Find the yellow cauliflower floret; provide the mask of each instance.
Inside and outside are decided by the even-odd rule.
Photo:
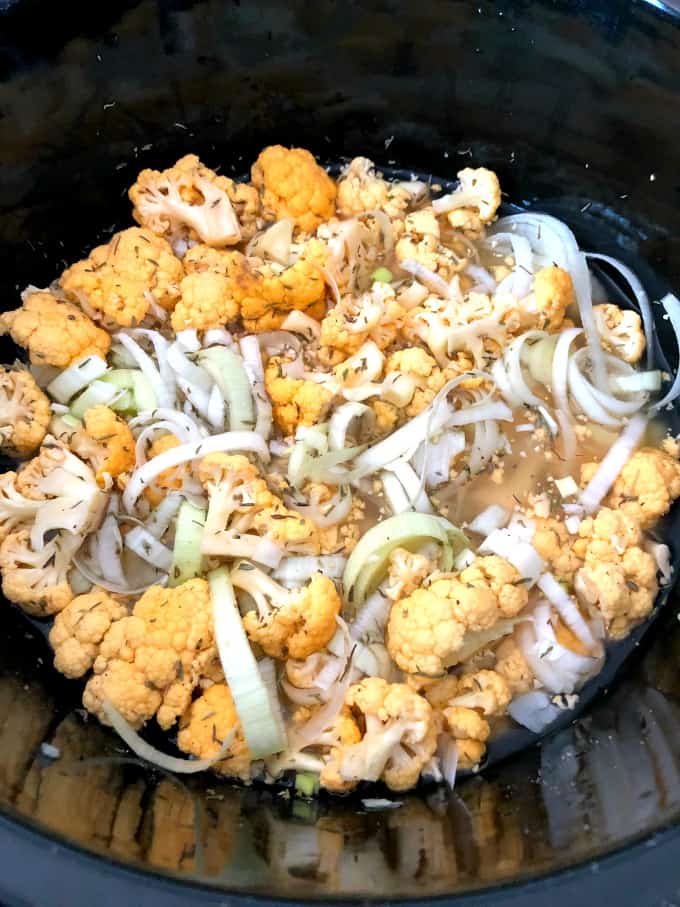
[[[168,242],[148,229],[133,227],[114,235],[109,243],[93,249],[88,258],[75,263],[61,275],[60,284],[66,294],[85,308],[105,317],[113,324],[128,327],[138,324],[146,317],[152,302],[171,312],[180,296],[180,285],[183,275],[182,263],[175,256]]]
[[[571,581],[574,573],[581,565],[581,561],[573,548],[573,538],[562,521],[550,517],[548,518],[537,518],[532,521],[535,525],[535,529],[532,544],[541,557],[549,564],[551,569],[560,580]]]
[[[184,465],[163,470],[144,491],[144,496],[152,506],[157,506],[164,499],[166,491],[177,491],[183,487],[187,466]],[[168,433],[155,438],[150,445],[147,454],[147,459],[151,459],[178,446],[181,442],[174,434]]]
[[[403,414],[408,418],[413,418],[430,405],[436,395],[446,383],[459,374],[457,362],[453,368],[443,369],[437,366],[436,360],[420,347],[413,347],[393,353],[387,360],[385,369],[386,373],[385,385],[391,381],[403,391],[405,400],[408,397],[408,403],[403,408]],[[475,378],[468,382],[463,382],[462,386],[472,386],[479,381]],[[398,375],[402,380],[401,386],[396,384]],[[405,381],[410,382],[407,389]]]
[[[440,228],[434,211],[430,208],[424,208],[406,215],[404,233],[397,242],[395,249],[397,259],[400,263],[408,259],[418,262],[447,281],[451,280],[456,272],[464,268],[468,262],[468,258],[458,256],[454,251],[441,243]]]
[[[17,604],[27,613],[35,617],[45,617],[61,611],[74,597],[68,578],[73,558],[82,542],[79,536],[68,533],[59,533],[39,550],[34,550],[28,531],[21,529],[6,536],[0,547],[0,570],[2,574],[2,591],[7,599]]]
[[[261,572],[248,570],[247,579],[238,581],[255,599],[258,610],[246,612],[243,623],[250,639],[259,644],[268,655],[280,659],[302,659],[324,648],[335,633],[342,603],[332,579],[320,573],[314,574],[306,586],[289,592]]]
[[[180,286],[181,297],[172,314],[172,327],[176,332],[190,328],[201,331],[224,326],[239,316],[239,305],[231,294],[231,287],[229,279],[221,274],[205,271],[187,274],[182,280]]]
[[[445,722],[445,728],[455,740],[458,753],[458,767],[464,769],[471,768],[479,764],[486,750],[486,743],[490,734],[490,728],[488,723],[475,709],[462,706],[450,706],[442,712]]]
[[[39,291],[28,296],[21,308],[0,314],[0,334],[9,333],[17,344],[27,349],[31,362],[42,365],[52,365],[62,369],[81,359],[92,354],[105,357],[110,347],[111,339],[107,332],[97,327],[90,318],[74,305],[58,298],[49,292]]]
[[[318,531],[321,554],[327,554],[348,555],[356,545],[362,533],[361,525],[365,516],[365,500],[354,494],[349,514],[343,519],[331,526],[325,527],[319,527]],[[324,504],[332,500],[337,495],[337,489],[326,486],[320,483],[311,483],[303,489],[304,498],[313,506],[319,507],[324,511]],[[340,494],[350,494],[349,490],[345,489]]]
[[[333,394],[327,389],[313,381],[288,377],[284,373],[282,367],[287,361],[281,357],[272,357],[267,364],[265,371],[265,386],[272,403],[274,420],[285,435],[294,434],[298,426],[311,426],[322,422],[331,405]]]
[[[456,653],[462,646],[467,632],[488,629],[499,619],[516,615],[528,602],[527,586],[520,582],[520,575],[506,560],[495,556],[481,557],[458,574],[451,574],[450,578],[436,580],[427,588],[416,589],[410,596],[395,602],[391,609],[387,631],[387,646],[391,656],[403,671],[437,676],[445,672],[446,667],[456,662]]]
[[[115,412],[105,405],[98,405],[86,411],[83,418],[83,428],[74,433],[70,443],[73,450],[83,459],[90,463],[95,471],[97,481],[100,487],[107,487],[111,479],[134,469],[136,461],[135,452],[135,440],[129,427]]]
[[[309,151],[301,148],[288,148],[278,145],[266,147],[259,155],[251,170],[252,184],[259,189],[265,217],[270,220],[279,220],[285,217],[292,218],[299,229],[305,232],[311,232],[323,222],[330,219],[335,212],[336,185],[330,176],[318,165]]]
[[[574,588],[579,601],[585,605],[597,607],[604,618],[609,636],[614,639],[625,637],[635,624],[651,611],[658,588],[656,577],[657,568],[654,558],[641,547],[642,535],[639,523],[623,511],[604,507],[594,516],[582,521],[579,531],[579,539],[575,545],[584,558],[584,565],[577,571],[574,581]]]
[[[177,744],[181,751],[187,752],[200,759],[212,757],[218,753],[225,738],[232,729],[236,727],[236,732],[225,757],[212,766],[212,770],[224,775],[249,780],[251,757],[239,722],[231,692],[225,683],[217,683],[207,689],[202,695],[192,702],[180,723],[180,729],[177,736]]]
[[[133,217],[141,226],[149,228],[159,235],[172,239],[187,235],[191,238],[216,247],[235,244],[241,240],[251,238],[256,231],[260,206],[258,192],[253,186],[236,183],[227,177],[220,176],[203,164],[195,154],[189,154],[181,158],[171,167],[161,172],[150,169],[141,170],[136,182],[129,190],[129,197],[134,206]]]
[[[466,168],[458,172],[459,186],[455,191],[437,201],[437,210],[446,213],[450,226],[463,233],[470,239],[477,239],[484,235],[484,227],[494,219],[501,200],[500,184],[495,173],[485,168]]]
[[[458,689],[456,695],[452,701],[452,705],[481,710],[485,716],[496,716],[504,713],[511,699],[510,687],[504,677],[496,671],[484,669],[473,673],[463,675],[458,678]]]
[[[368,340],[372,340],[382,350],[394,343],[399,334],[406,313],[396,300],[395,290],[387,283],[375,281],[370,290],[357,297],[347,295],[327,313],[321,323],[320,347],[319,358],[325,364],[336,365],[348,355],[352,355]]]
[[[643,529],[649,528],[669,510],[672,504],[680,495],[680,463],[662,450],[646,447],[633,454],[621,471],[605,501],[606,506],[623,512],[637,521]],[[591,463],[582,465],[581,474],[581,481],[584,486],[597,470],[598,464]]]
[[[50,401],[40,389],[29,371],[20,367],[0,366],[0,448],[11,456],[24,457],[30,454],[39,447],[45,436],[51,417]]]
[[[102,703],[108,701],[137,729],[156,714],[157,723],[164,729],[170,728],[189,706],[191,695],[205,669],[216,656],[213,629],[212,603],[207,582],[202,579],[192,579],[174,589],[151,586],[135,604],[132,614],[113,623],[102,641],[93,666],[94,674],[88,682],[83,695],[83,705],[104,723],[108,723]]]
[[[525,658],[513,637],[508,637],[502,641],[496,650],[496,664],[494,670],[504,678],[513,697],[527,692],[533,688],[534,675]]]
[[[551,332],[556,331],[562,326],[567,308],[576,303],[572,279],[568,272],[556,266],[548,266],[537,271],[534,277],[532,292],[520,302],[521,319],[523,328],[536,328]]]
[[[416,784],[425,765],[429,762],[436,748],[437,726],[430,704],[407,685],[399,683],[391,684],[380,678],[370,677],[350,687],[345,702],[351,716],[363,734],[361,740],[334,748],[321,778],[322,784],[332,789],[349,789],[362,780],[383,780],[392,790],[407,790]]]
[[[101,643],[112,623],[127,615],[128,609],[103,589],[95,587],[91,592],[76,597],[57,615],[49,635],[49,640],[54,652],[54,667],[68,678],[80,678],[89,671],[99,653]]]
[[[624,310],[613,304],[599,304],[593,308],[597,327],[604,349],[627,362],[634,364],[641,359],[646,347],[646,342],[640,315],[631,310]]]
[[[376,419],[375,432],[378,437],[388,434],[395,428],[399,420],[399,411],[396,405],[380,400],[370,400],[368,404],[375,414]]]
[[[389,182],[376,172],[374,163],[365,157],[357,157],[352,160],[343,171],[337,185],[337,206],[339,214],[345,217],[349,217],[375,210],[382,210],[391,218],[403,218],[412,199],[411,194],[401,184]]]

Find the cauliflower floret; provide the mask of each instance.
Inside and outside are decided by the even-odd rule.
[[[675,499],[680,496],[680,463],[663,451],[646,446],[633,454],[621,471],[604,503],[608,507],[622,512],[636,520],[643,529],[649,528],[661,517],[667,513]],[[598,468],[598,464],[590,463],[582,465],[581,474],[581,482],[584,486],[592,477]]]
[[[640,315],[631,310],[624,310],[613,304],[599,304],[593,308],[597,327],[604,349],[628,363],[636,364],[641,358],[646,348],[646,343]]]
[[[24,368],[0,366],[0,448],[11,456],[23,457],[33,452],[41,443],[46,433],[51,417],[50,401],[39,388],[30,372]]]
[[[496,650],[496,664],[494,670],[504,678],[513,697],[528,692],[533,688],[534,676],[532,671],[513,637],[508,637],[499,644]]]
[[[192,470],[189,464],[184,464],[164,470],[144,489],[144,498],[154,507],[158,506],[166,496],[168,491],[180,491],[184,486],[185,480]],[[149,446],[147,453],[148,460],[176,447],[181,443],[178,437],[171,433],[167,433],[156,437]]]
[[[268,655],[278,659],[302,659],[324,648],[335,634],[342,603],[332,579],[320,573],[313,574],[307,585],[297,589],[289,590],[280,585],[260,570],[248,564],[237,566],[232,572],[232,583],[247,593],[255,600],[256,610],[247,612],[242,622],[250,639],[259,644]]]
[[[105,357],[110,347],[111,339],[108,333],[96,326],[90,318],[74,305],[58,298],[46,291],[38,291],[27,297],[21,308],[0,314],[0,335],[9,332],[16,343],[28,350],[31,362],[42,365],[51,365],[63,369],[87,355],[96,355]]]
[[[305,232],[312,232],[324,221],[329,220],[335,212],[336,185],[329,175],[318,165],[309,151],[301,148],[288,148],[278,145],[266,147],[259,155],[251,170],[252,184],[259,189],[265,217],[270,220],[279,220],[285,217],[292,218],[299,229]]]
[[[293,435],[298,426],[311,426],[322,422],[331,405],[333,394],[327,389],[313,381],[285,376],[284,370],[287,360],[282,357],[274,356],[268,362],[265,371],[265,386],[272,403],[274,420],[285,435]]]
[[[171,312],[180,297],[180,282],[183,276],[182,263],[175,256],[168,242],[148,229],[133,227],[114,235],[109,243],[93,249],[88,258],[75,263],[61,275],[60,284],[67,296],[80,304],[85,310],[107,319],[107,323],[128,327],[139,324],[145,317],[154,303]]]
[[[532,544],[540,556],[549,564],[551,569],[559,580],[571,582],[575,572],[582,564],[581,560],[572,548],[573,540],[563,522],[553,517],[546,518],[536,518],[532,520],[535,526]]]
[[[445,384],[461,373],[456,362],[452,368],[443,369],[437,366],[436,360],[420,347],[413,347],[393,353],[388,357],[385,368],[385,386],[391,384],[396,387],[399,378],[399,392],[409,401],[402,411],[407,418],[413,418],[426,408]],[[470,382],[462,382],[462,387],[471,386],[471,382],[478,382],[472,378]],[[465,361],[463,371],[467,370],[468,363]]]
[[[480,710],[487,717],[499,715],[504,713],[511,699],[511,693],[507,682],[501,674],[493,670],[484,669],[470,674],[464,674],[458,678],[458,687],[456,695],[451,701],[451,705]]]
[[[429,558],[421,554],[411,552],[403,548],[398,547],[392,551],[389,557],[389,564],[387,582],[384,590],[389,599],[396,601],[409,595],[419,587],[434,570],[434,565]]]
[[[296,512],[285,507],[279,498],[273,495],[253,464],[243,455],[229,455],[217,453],[204,457],[198,468],[198,478],[208,493],[209,503],[202,545],[203,554],[230,557],[245,557],[274,567],[282,549],[293,554],[317,555],[319,551],[318,531],[312,522]]]
[[[479,764],[484,755],[486,748],[486,743],[490,734],[490,728],[488,723],[475,709],[457,705],[446,708],[442,713],[445,721],[445,727],[455,741],[458,754],[458,767],[462,769],[471,768]]]
[[[393,660],[406,672],[435,676],[444,673],[446,667],[456,662],[456,653],[464,644],[466,633],[489,629],[501,618],[514,616],[524,608],[528,600],[528,592],[515,568],[499,556],[480,557],[470,566],[448,578],[435,580],[429,587],[416,589],[411,595],[394,603],[389,616],[387,646]]]
[[[211,598],[207,581],[196,578],[172,589],[151,586],[135,604],[132,614],[114,622],[104,637],[93,666],[94,674],[88,682],[83,695],[83,705],[104,723],[109,724],[102,704],[107,700],[137,729],[155,715],[160,728],[169,729],[189,706],[192,693],[204,671],[216,656]]]
[[[236,732],[225,757],[212,766],[212,770],[224,775],[249,780],[250,774],[251,756],[240,725],[231,693],[227,685],[223,683],[217,683],[207,689],[200,697],[193,701],[180,721],[180,729],[177,736],[178,747],[200,759],[213,757],[219,751],[223,741],[231,730],[236,726]]]
[[[37,550],[33,547],[28,530],[21,529],[6,536],[0,547],[0,570],[2,574],[2,590],[7,599],[17,604],[27,613],[35,617],[45,617],[60,611],[73,599],[73,593],[68,578],[73,558],[82,542],[81,537],[67,533],[57,533],[53,539]]]
[[[107,501],[106,495],[99,489],[92,469],[51,436],[47,436],[38,456],[27,462],[18,473],[15,486],[17,491],[27,498],[41,502],[36,511],[31,533],[31,544],[36,551],[42,549],[45,535],[56,530],[64,530],[78,536],[81,542],[85,535],[100,523]]]
[[[392,432],[396,426],[399,420],[399,411],[395,404],[380,400],[371,400],[368,404],[375,414],[376,420],[375,428],[376,436],[379,437],[386,435]]]
[[[407,685],[399,683],[391,684],[380,678],[370,677],[349,688],[345,703],[363,735],[361,741],[334,748],[321,777],[321,783],[331,789],[338,789],[334,783],[340,782],[345,790],[362,780],[376,781],[383,780],[392,790],[407,790],[416,784],[422,770],[431,758],[436,748],[437,728],[430,704]]]
[[[89,463],[95,471],[98,484],[103,488],[110,487],[111,480],[126,472],[133,470],[136,462],[135,451],[135,440],[127,423],[117,416],[115,412],[105,405],[98,405],[86,411],[83,418],[83,428],[74,433],[70,443],[74,452]]]
[[[572,279],[568,272],[559,267],[553,265],[541,269],[534,274],[532,292],[519,302],[519,330],[534,328],[551,332],[559,330],[563,323],[567,308],[576,302]]]
[[[596,516],[583,520],[579,529],[579,539],[574,545],[584,558],[584,565],[576,572],[574,588],[580,602],[587,606],[597,606],[606,622],[609,637],[617,639],[626,636],[635,624],[651,611],[658,588],[656,577],[657,568],[653,556],[641,548],[642,534],[638,523],[623,511],[602,507]]]
[[[501,193],[499,181],[495,173],[485,168],[465,168],[457,173],[460,185],[454,192],[438,200],[435,204],[437,212],[447,213],[447,219],[453,228],[464,233],[469,239],[477,239],[484,235],[484,226],[494,219],[501,202]]]
[[[207,271],[187,274],[182,280],[180,286],[181,297],[172,314],[172,326],[175,331],[193,329],[201,331],[224,326],[237,318],[239,314],[238,302],[230,295],[230,281],[225,275]]]
[[[320,348],[319,355],[321,362],[335,366],[347,356],[353,354],[368,340],[373,340],[380,349],[385,349],[396,341],[406,313],[397,302],[395,291],[388,283],[374,282],[370,290],[357,297],[346,295],[323,319],[321,323]]]
[[[347,555],[353,550],[362,534],[361,526],[365,517],[365,501],[358,496],[354,494],[349,514],[343,519],[331,526],[319,528],[320,554]],[[337,493],[337,489],[333,489],[320,483],[312,483],[303,489],[304,495],[313,507],[322,507],[328,501],[334,498]],[[340,491],[341,496],[350,493],[346,488]]]
[[[408,259],[418,262],[431,271],[437,274],[445,281],[450,281],[456,273],[468,264],[468,257],[457,255],[455,251],[442,244],[439,224],[432,208],[424,208],[407,215],[405,221],[405,231],[396,244],[395,251],[398,262],[403,262]]]
[[[23,495],[17,488],[17,476],[15,472],[10,471],[0,475],[0,542],[16,528],[20,526],[25,527],[33,521],[42,502]]]
[[[389,182],[376,172],[374,163],[365,157],[357,157],[352,160],[343,171],[337,185],[337,205],[339,214],[347,218],[375,210],[382,210],[392,219],[399,219],[403,218],[412,200],[412,195],[406,188],[398,183]]]
[[[321,224],[315,234],[316,238],[324,243],[327,250],[327,267],[334,278],[339,289],[352,292],[367,285],[370,276],[384,259],[386,251],[386,238],[380,222],[374,213],[345,220],[334,219]]]
[[[243,238],[249,239],[256,232],[259,209],[259,197],[256,188],[245,184],[238,184],[203,165],[196,155],[190,154],[181,158],[172,167],[161,172],[150,169],[141,170],[136,182],[129,190],[129,197],[134,206],[133,217],[141,226],[149,228],[159,235],[174,240],[187,236],[212,246],[218,247],[236,244]]]
[[[54,652],[54,667],[68,678],[78,678],[84,676],[92,667],[100,649],[100,645],[111,624],[127,615],[128,609],[103,589],[95,587],[88,593],[76,597],[57,615],[49,635],[49,640]]]

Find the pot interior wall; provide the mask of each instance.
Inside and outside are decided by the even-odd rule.
[[[245,173],[261,146],[275,142],[307,146],[328,162],[363,153],[377,161],[453,178],[461,166],[485,164],[497,170],[510,201],[548,209],[573,223],[579,234],[635,264],[650,289],[680,284],[679,116],[680,32],[678,20],[651,5],[597,2],[453,2],[307,3],[146,0],[102,4],[85,11],[21,0],[0,6],[0,284],[3,308],[14,308],[25,284],[47,285],[62,268],[131,220],[125,190],[142,166],[162,167],[191,150],[227,174]],[[211,777],[182,781],[152,773],[124,755],[116,739],[79,710],[80,687],[55,675],[44,640],[4,603],[0,644],[0,797],[7,816],[116,860],[224,887],[298,897],[359,895],[398,896],[451,893],[539,874],[604,854],[674,823],[680,815],[680,688],[675,667],[680,659],[680,636],[672,601],[641,644],[625,677],[588,715],[549,740],[449,793],[432,788],[401,798],[399,808],[369,812],[358,798],[311,803],[257,789],[234,789]],[[39,748],[46,739],[59,748],[61,758],[53,763]],[[2,360],[9,361],[15,350],[3,339]]]

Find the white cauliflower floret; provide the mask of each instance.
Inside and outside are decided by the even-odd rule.
[[[18,474],[15,488],[25,496],[40,502],[30,534],[33,549],[39,550],[43,549],[45,533],[63,530],[78,536],[82,540],[86,534],[96,527],[103,515],[107,500],[106,496],[99,488],[94,474],[89,467],[60,443],[48,435],[39,455],[25,465]]]
[[[190,154],[178,160],[174,166],[162,172],[148,169],[142,171],[129,191],[129,196],[135,207],[133,214],[138,223],[151,229],[157,234],[171,238],[179,238],[183,232],[189,231],[205,244],[216,247],[237,244],[242,238],[241,228],[232,203],[236,199],[239,188],[243,191],[250,188],[256,205],[258,193],[251,187],[237,187],[230,179],[219,176],[201,163],[198,157]]]
[[[645,337],[640,316],[632,310],[624,310],[615,305],[607,303],[595,306],[594,311],[596,323],[603,347],[609,352],[627,362],[634,364],[640,360],[646,348]]]
[[[335,747],[321,775],[321,784],[331,790],[347,790],[362,780],[376,781],[383,780],[392,790],[407,790],[416,784],[422,770],[431,758],[436,748],[437,727],[430,704],[405,684],[390,684],[380,678],[370,677],[349,688],[345,703],[350,716],[356,716],[356,725],[363,729],[361,741]]]
[[[488,723],[474,708],[470,708],[459,705],[453,705],[443,710],[444,728],[455,741],[458,758],[458,767],[462,769],[471,768],[479,764],[486,750],[486,743],[490,734],[490,727]]]
[[[390,218],[402,218],[412,200],[412,195],[403,185],[386,181],[375,169],[373,162],[363,157],[357,157],[352,160],[344,170],[337,184],[337,207],[340,214],[345,217],[361,214],[374,210],[384,211]]]
[[[388,577],[384,590],[389,599],[396,601],[409,595],[419,587],[434,570],[434,565],[430,559],[422,554],[411,552],[403,548],[398,547],[392,551],[389,557]]]
[[[395,290],[388,283],[375,282],[369,290],[358,297],[350,295],[343,297],[339,303],[331,309],[321,322],[320,349],[319,355],[322,362],[332,365],[337,365],[349,355],[354,354],[366,341],[371,340],[381,349],[388,348],[397,338],[406,313],[396,300]]]
[[[501,201],[501,193],[499,181],[495,173],[485,168],[466,168],[458,172],[459,186],[454,192],[434,201],[433,206],[437,213],[446,214],[451,226],[474,239],[483,235],[484,226],[494,219]]]
[[[456,273],[468,264],[468,256],[460,256],[452,249],[442,244],[439,224],[432,208],[424,208],[406,215],[404,233],[397,243],[395,249],[397,260],[402,263],[408,260],[415,261],[447,282],[451,280]]]
[[[74,594],[71,588],[68,577],[73,558],[82,542],[79,537],[68,533],[58,533],[38,550],[32,546],[28,531],[21,529],[9,534],[0,545],[0,570],[2,574],[2,590],[7,599],[17,604],[27,613],[36,617],[44,617],[60,612],[72,599]]]
[[[246,612],[243,623],[250,639],[259,644],[268,655],[281,659],[289,658],[302,659],[323,649],[335,634],[342,603],[332,580],[321,573],[314,573],[306,586],[290,590],[283,587],[262,571],[247,563],[239,563],[231,575],[234,586],[248,593],[255,602],[256,610]]]
[[[29,455],[40,445],[46,433],[51,417],[50,403],[47,397],[40,389],[29,371],[19,366],[12,367],[0,367],[0,447],[11,455],[21,457]]]

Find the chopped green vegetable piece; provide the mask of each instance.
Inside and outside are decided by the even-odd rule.
[[[384,267],[378,267],[371,275],[372,281],[377,282],[383,282],[388,283],[393,280],[393,274],[388,268]]]
[[[302,797],[312,798],[318,793],[319,787],[319,777],[316,773],[310,772],[297,772],[295,779],[295,788],[296,794]]]

